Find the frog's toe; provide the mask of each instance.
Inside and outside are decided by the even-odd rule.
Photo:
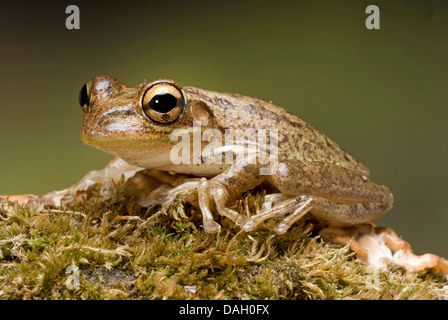
[[[220,231],[221,227],[218,223],[212,220],[213,221],[204,221],[203,227],[205,232],[208,233],[212,234],[216,233]]]
[[[287,223],[283,222],[281,222],[274,228],[274,232],[275,232],[280,235],[285,234],[289,228],[290,227]]]
[[[256,227],[257,225],[253,218],[248,218],[246,222],[243,224],[242,225],[242,229],[247,232],[249,232],[253,231]]]

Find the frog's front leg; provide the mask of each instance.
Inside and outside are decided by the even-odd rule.
[[[79,193],[85,192],[95,185],[99,183],[102,185],[101,194],[104,195],[111,194],[114,188],[112,181],[116,181],[121,178],[121,175],[126,172],[135,173],[137,168],[136,166],[131,166],[119,158],[115,158],[108,163],[104,169],[91,171],[84,176],[79,182],[66,189],[54,191],[48,193],[42,196],[28,194],[22,195],[1,195],[0,199],[7,199],[12,202],[16,202],[20,204],[29,203],[41,203],[47,206],[54,207],[59,207],[63,204],[67,204],[76,202],[77,194],[79,197]]]
[[[89,172],[77,183],[66,189],[50,192],[40,197],[38,200],[48,206],[55,207],[61,207],[62,205],[76,202],[78,197],[82,194],[86,192],[94,186],[98,184],[101,185],[100,194],[105,197],[112,195],[115,190],[114,183],[116,183],[124,176],[126,180],[134,175],[138,171],[142,170],[144,168],[137,167],[129,164],[120,158],[117,157],[112,160],[101,170],[94,170]]]
[[[112,160],[101,170],[94,170],[89,172],[77,183],[68,188],[61,190],[53,191],[41,196],[31,195],[32,194],[20,195],[1,195],[0,199],[3,198],[13,202],[18,202],[19,204],[35,202],[43,204],[50,207],[60,207],[65,204],[75,203],[79,197],[80,197],[97,184],[101,185],[100,194],[105,197],[112,195],[115,190],[114,183],[120,180],[124,174],[125,180],[134,175],[138,171],[143,170],[143,168],[137,167],[129,164],[120,158],[117,157]]]
[[[228,205],[244,192],[253,188],[260,184],[266,178],[259,175],[259,165],[242,162],[232,165],[229,169],[209,180],[203,178],[199,184],[198,189],[198,196],[199,204],[203,217],[203,224],[204,230],[208,233],[215,233],[219,231],[220,225],[213,220],[211,209],[211,201],[214,200],[217,210],[219,214],[228,218],[241,227],[247,222],[248,218],[229,208]]]

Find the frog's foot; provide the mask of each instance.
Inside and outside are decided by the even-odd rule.
[[[237,225],[241,227],[248,221],[248,217],[242,215],[226,206],[229,198],[229,191],[224,187],[215,181],[202,178],[198,184],[198,197],[199,205],[201,209],[203,217],[203,224],[204,230],[208,233],[217,233],[220,229],[220,225],[214,221],[212,213],[210,209],[212,199],[215,199],[216,208],[219,214],[228,218],[234,222]]]
[[[89,179],[82,179],[79,183],[74,185],[69,188],[60,190],[53,191],[45,194],[39,197],[39,202],[43,203],[47,207],[56,208],[60,208],[80,202],[84,199],[88,198],[90,191],[95,187],[97,183]],[[101,197],[106,197],[114,191],[114,186],[106,183],[102,187],[100,193]]]
[[[167,193],[162,205],[162,210],[166,211],[166,209],[175,203],[176,199],[186,196],[183,200],[187,201],[197,207],[199,207],[198,202],[196,190],[197,190],[200,179],[198,178],[190,178],[184,180],[181,184],[175,187],[170,189]]]
[[[200,208],[202,213],[203,221],[203,227],[206,233],[217,233],[221,227],[218,223],[214,221],[212,213],[210,209],[210,195],[207,180],[203,177],[197,185],[198,195],[198,200]]]
[[[59,190],[50,192],[44,195],[39,197],[39,202],[44,204],[46,207],[55,208],[60,208],[80,201],[81,199],[86,197],[87,192],[76,192],[76,189],[69,188],[67,189]]]
[[[392,229],[383,227],[376,227],[373,223],[363,224],[346,227],[337,227],[333,226],[321,230],[320,233],[323,238],[344,245],[350,245],[350,247],[356,254],[363,264],[378,268],[384,268],[391,263],[412,272],[418,272],[427,269],[432,269],[437,272],[444,274],[448,281],[448,260],[429,253],[418,256],[413,253],[410,244],[398,237]]]
[[[265,220],[290,214],[279,223],[274,230],[276,233],[281,234],[285,233],[292,225],[306,214],[310,210],[312,203],[312,198],[308,196],[303,196],[292,198],[285,198],[285,196],[275,196],[279,199],[284,200],[270,208],[269,204],[265,210],[258,214],[249,218],[242,227],[247,233],[255,229]]]

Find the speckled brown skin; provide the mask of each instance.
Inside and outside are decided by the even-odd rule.
[[[198,186],[199,203],[204,217],[204,229],[208,232],[218,232],[219,226],[213,219],[211,205],[214,200],[219,213],[229,218],[247,231],[253,230],[263,221],[279,214],[279,207],[275,207],[250,218],[240,215],[227,207],[243,192],[249,190],[266,180],[283,193],[294,199],[280,207],[291,214],[275,230],[282,234],[298,219],[309,211],[317,217],[334,225],[348,225],[368,222],[378,217],[392,207],[393,197],[388,188],[374,184],[369,178],[369,170],[328,138],[298,117],[271,103],[258,99],[235,94],[215,92],[192,87],[183,87],[171,80],[157,80],[143,84],[136,88],[128,88],[112,77],[102,75],[89,82],[90,102],[83,107],[86,112],[81,134],[82,139],[85,143],[103,150],[123,159],[129,164],[134,166],[195,175],[212,179],[202,179]],[[194,121],[200,121],[202,130],[212,128],[224,133],[225,129],[278,129],[278,162],[271,166],[271,175],[259,175],[259,163],[211,164],[202,163],[173,165],[170,159],[170,150],[178,141],[170,141],[170,136],[174,129],[192,129]],[[161,81],[169,84],[181,92],[186,101],[184,111],[175,122],[161,125],[150,120],[142,112],[142,96],[149,87]]]
[[[275,105],[262,100],[235,94],[215,92],[192,87],[182,87],[187,100],[187,107],[181,119],[171,124],[161,125],[150,122],[142,115],[141,96],[149,84],[144,84],[136,88],[128,88],[112,77],[102,75],[94,79],[92,83],[91,97],[89,112],[85,114],[81,137],[84,142],[123,158],[129,163],[142,166],[157,154],[159,149],[164,150],[165,162],[156,166],[160,168],[166,166],[171,171],[203,174],[212,169],[211,175],[219,174],[223,169],[216,168],[210,169],[206,164],[201,164],[199,169],[193,167],[187,168],[181,167],[173,168],[167,150],[177,142],[170,141],[170,135],[174,129],[187,129],[192,127],[194,121],[201,121],[202,129],[215,128],[223,132],[227,129],[277,129],[279,134],[279,160],[293,160],[331,163],[348,169],[369,177],[369,170],[336,144],[298,117]],[[141,156],[147,153],[148,157]]]

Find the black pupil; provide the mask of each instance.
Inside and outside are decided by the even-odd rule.
[[[89,97],[87,89],[87,85],[85,83],[84,85],[80,91],[79,96],[79,102],[82,108],[84,105],[89,103]]]
[[[172,110],[177,104],[177,100],[173,95],[169,94],[158,94],[152,98],[149,104],[150,108],[160,113],[166,113]]]

